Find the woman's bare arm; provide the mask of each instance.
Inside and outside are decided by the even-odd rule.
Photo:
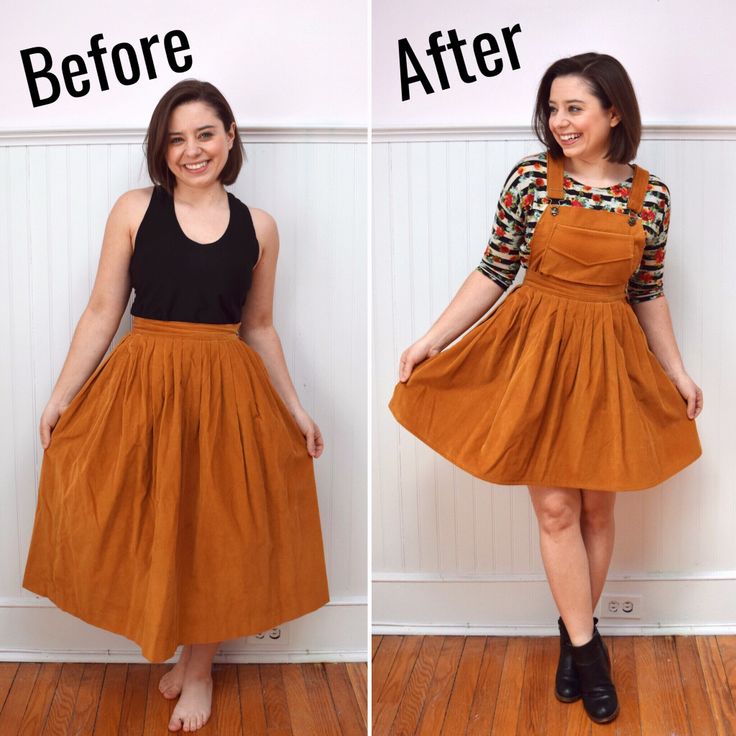
[[[41,418],[40,434],[43,447],[48,448],[51,432],[59,417],[97,366],[108,347],[118,327],[128,301],[131,289],[128,272],[128,268],[132,251],[130,222],[139,194],[128,192],[120,196],[108,215],[95,282],[87,305],[77,324],[68,353],[47,405]]]
[[[645,301],[630,304],[646,336],[650,349],[654,353],[665,372],[676,386],[687,403],[687,413],[690,418],[695,418],[702,411],[703,403],[702,391],[692,380],[686,371],[676,342],[668,303],[665,295]]]
[[[279,248],[279,239],[277,227],[274,218],[262,209],[250,208],[251,214],[261,251],[259,260],[253,270],[252,283],[242,310],[240,333],[241,338],[260,355],[268,371],[271,382],[304,434],[309,452],[315,457],[319,457],[324,446],[319,429],[303,408],[288,371],[280,339],[273,323],[273,304],[276,270]]]
[[[427,358],[437,354],[472,325],[492,307],[504,292],[503,288],[476,269],[469,274],[450,303],[430,328],[427,333],[402,353],[400,360],[399,378],[403,383],[409,378],[414,366]]]

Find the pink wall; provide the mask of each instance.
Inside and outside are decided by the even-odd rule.
[[[160,3],[142,0],[103,4],[89,0],[76,0],[72,14],[67,3],[34,0],[8,5],[4,14],[4,40],[0,48],[3,102],[1,126],[6,129],[29,129],[146,126],[155,103],[166,89],[187,76],[214,82],[228,98],[241,125],[254,126],[367,125],[368,41],[366,0],[311,0],[307,3],[290,0],[204,3],[192,0]],[[51,51],[54,71],[61,77],[61,59],[70,54],[82,55],[89,69],[94,70],[93,60],[85,55],[90,48],[90,37],[102,32],[108,53],[102,57],[110,83],[110,90],[101,92],[95,72],[88,75],[92,90],[84,97],[72,98],[63,86],[58,102],[33,108],[19,50],[40,45]],[[144,71],[140,81],[130,86],[121,85],[114,77],[111,50],[119,42],[128,42],[139,52],[138,57],[144,69],[139,39],[158,34],[160,41],[172,29],[184,30],[191,45],[194,64],[190,72],[176,73],[168,67],[162,43],[151,47],[158,77],[150,81]],[[51,89],[48,85],[41,88],[45,97]]]
[[[373,0],[372,66],[373,122],[375,126],[472,126],[529,125],[537,84],[547,66],[558,58],[591,50],[616,56],[628,70],[637,92],[644,124],[736,124],[736,66],[732,36],[736,15],[736,6],[727,0],[693,3],[688,0],[618,0],[614,3],[592,2],[557,3],[498,0],[465,0],[456,3],[443,0]],[[442,53],[450,87],[441,91],[433,61],[426,53],[430,33],[442,30],[441,43],[447,43],[450,28],[469,43],[461,49],[477,82],[462,82],[451,49]],[[407,38],[436,91],[426,95],[419,83],[410,85],[411,98],[402,103],[399,76],[398,39]],[[504,66],[499,76],[487,77],[478,74],[472,48],[473,38],[488,31],[498,39]],[[501,29],[519,23],[522,31],[513,37],[521,68],[513,71],[503,50]]]

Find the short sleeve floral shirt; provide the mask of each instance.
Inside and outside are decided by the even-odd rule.
[[[548,202],[546,195],[546,151],[522,158],[509,174],[499,198],[493,229],[481,261],[477,269],[496,282],[505,290],[512,284],[520,266],[527,267],[530,254],[529,245],[536,225]],[[627,298],[630,303],[648,301],[664,295],[663,288],[664,259],[670,216],[670,194],[666,185],[657,177],[650,173],[644,202],[640,215],[646,234],[646,242],[639,267],[630,278],[627,287]],[[611,187],[589,187],[565,175],[563,185],[566,205],[621,212],[625,212],[626,200],[633,177]]]

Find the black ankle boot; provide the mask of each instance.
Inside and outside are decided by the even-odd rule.
[[[596,723],[603,723],[611,721],[618,715],[619,707],[615,687],[611,679],[611,670],[610,659],[606,646],[594,625],[593,638],[588,642],[580,646],[571,645],[571,649],[575,668],[578,674],[584,707],[589,717]]]
[[[574,702],[580,699],[581,693],[579,678],[575,668],[572,653],[572,646],[570,638],[563,620],[559,616],[558,625],[560,636],[560,652],[555,681],[555,694],[558,700],[565,703]],[[598,622],[598,618],[594,616],[594,627]]]

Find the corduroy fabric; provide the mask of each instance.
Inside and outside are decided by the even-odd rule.
[[[271,383],[263,360],[237,335],[239,325],[178,322],[134,317],[132,328],[90,376],[59,419],[43,457],[35,522],[22,586],[53,601],[60,608],[89,623],[135,640],[147,660],[158,663],[172,657],[178,644],[220,641],[258,633],[319,608],[329,600],[313,466],[303,435]]]
[[[407,382],[397,384],[388,407],[403,426],[448,460],[479,478],[504,485],[545,485],[609,491],[630,491],[651,488],[690,464],[702,454],[695,422],[687,417],[685,402],[652,351],[625,293],[627,280],[640,263],[646,236],[639,217],[649,172],[636,166],[626,214],[579,208],[562,201],[562,161],[549,158],[549,201],[532,237],[529,266],[523,282],[512,287],[481,322],[447,349],[415,366]]]

